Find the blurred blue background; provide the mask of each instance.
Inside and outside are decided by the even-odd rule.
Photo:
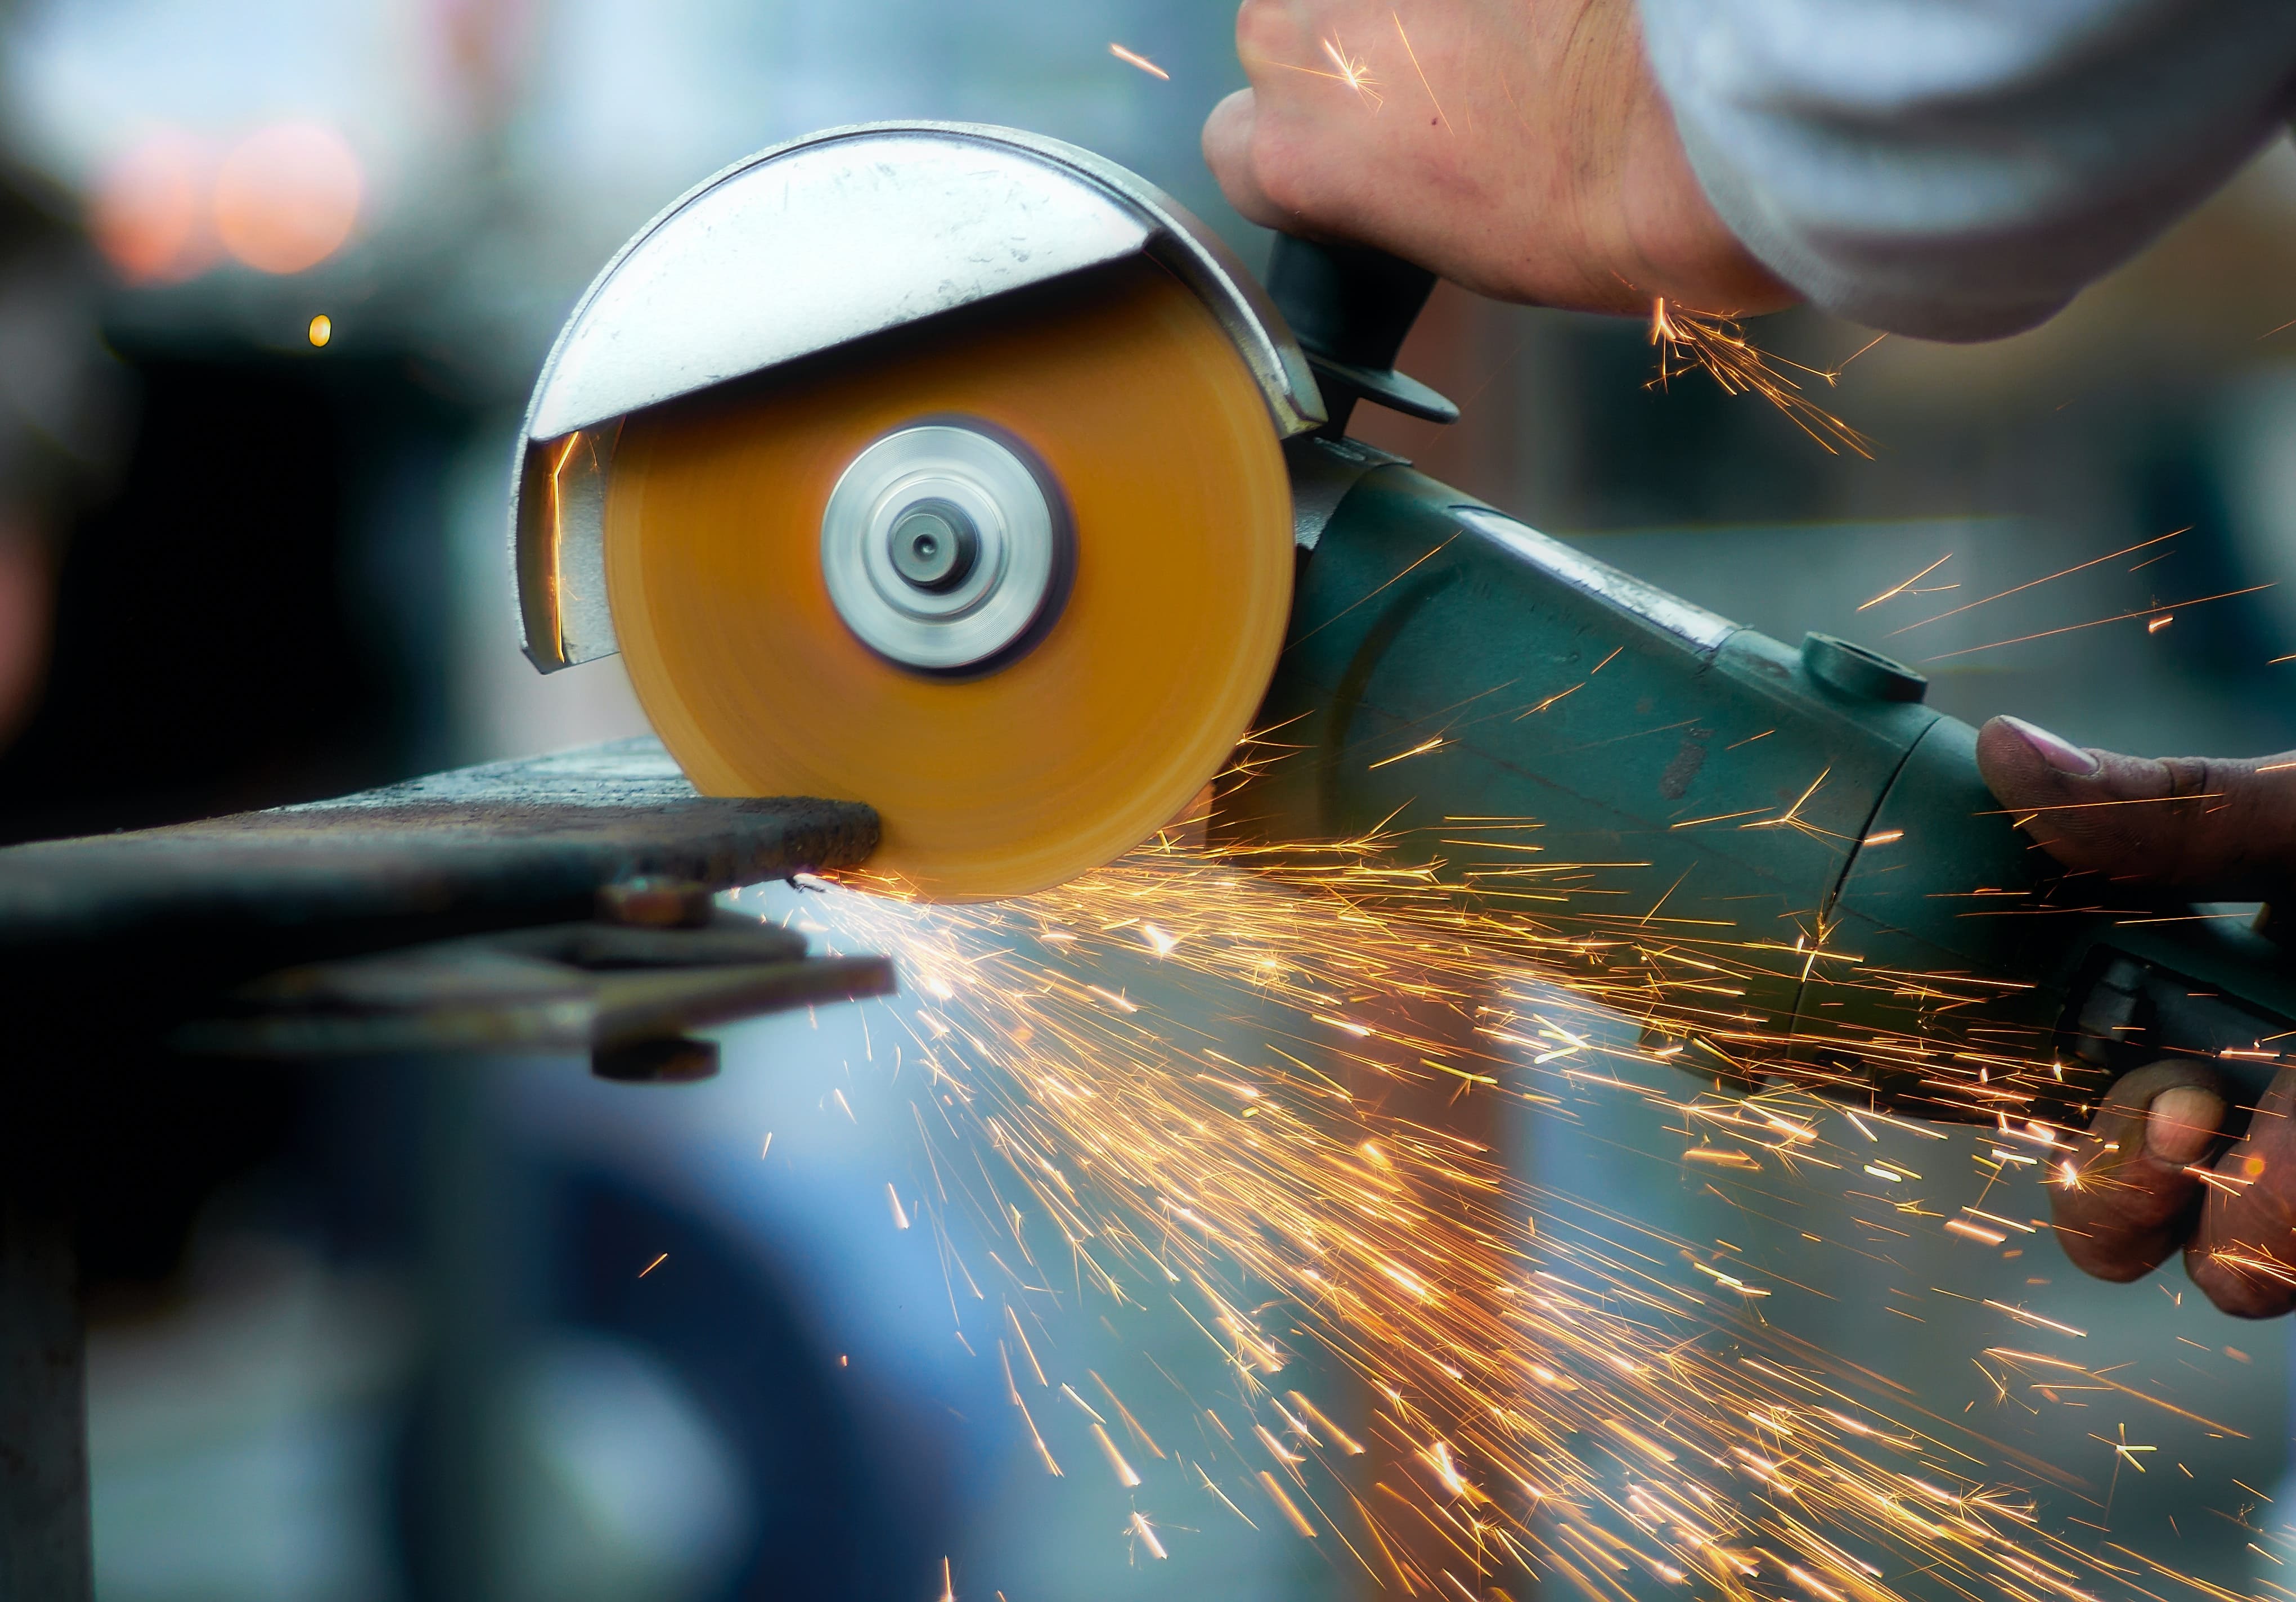
[[[1006,122],[1083,143],[1164,184],[1258,262],[1266,244],[1222,205],[1196,153],[1202,115],[1240,80],[1226,0],[857,0],[807,7],[759,0],[23,0],[1,7],[0,633],[39,647],[0,664],[0,833],[12,839],[148,823],[334,793],[434,768],[643,731],[614,660],[540,678],[516,654],[502,537],[515,420],[551,336],[593,271],[649,215],[726,162],[820,126],[899,116]],[[87,1221],[99,1582],[110,1602],[241,1598],[872,1597],[1333,1597],[1357,1583],[1324,1552],[1250,1531],[1209,1500],[1170,1513],[1172,1558],[1146,1558],[1103,1481],[1045,1475],[993,1362],[948,1336],[946,1271],[925,1231],[892,1228],[886,1199],[920,1186],[914,1131],[847,1010],[731,1031],[720,1080],[681,1091],[594,1083],[569,1063],[399,1065],[179,1083],[123,1119],[114,1206]],[[1878,442],[1874,460],[1826,454],[1775,412],[1688,375],[1660,392],[1642,326],[1436,296],[1405,364],[1464,405],[1453,430],[1368,416],[1358,431],[1630,571],[1784,638],[1823,627],[1930,664],[1936,703],[1966,718],[2013,710],[2086,743],[2249,754],[2295,744],[2296,452],[2296,158],[2284,141],[2174,234],[2041,331],[1979,350],[1888,341],[1857,357],[1823,398]],[[2114,1516],[2223,1587],[2280,1597],[2285,1331],[2234,1325],[2168,1288],[2080,1283],[2044,1238],[1987,1270],[2150,1369],[2186,1361],[2185,1405],[2238,1413],[2252,1439],[2210,1448],[2205,1482],[2154,1478]],[[1501,1132],[1535,1183],[1794,1269],[1802,1242],[1686,1177],[1649,1105],[1616,1092]],[[1885,1304],[1968,1271],[1876,1239],[1877,1256],[1824,1258],[1830,1293],[1770,1316],[1910,1385],[1940,1415],[1988,1394],[1965,1358],[1997,1333],[1945,1293],[1893,1317]],[[1128,1398],[1151,1432],[1195,1428],[1152,1360],[1201,1337],[1137,1319],[1118,1333],[1087,1295],[1046,1308],[1045,1335]],[[2020,1450],[2096,1479],[2110,1456],[2058,1410],[1997,1422]],[[1763,323],[1758,339],[1821,370],[1860,349],[1863,331],[1798,313]],[[2179,527],[2177,541],[1899,640],[1893,630]],[[2177,614],[2005,645],[1995,642],[2153,608]],[[1923,593],[1865,604],[1942,557]],[[2253,584],[2277,587],[2186,610],[2177,603]],[[1111,57],[1114,42],[1156,61],[1168,81]]]

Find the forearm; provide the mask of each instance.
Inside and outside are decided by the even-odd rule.
[[[1694,169],[1718,212],[1756,257],[1818,305],[1869,325],[1930,339],[1975,339],[2010,334],[2038,323],[2158,235],[2284,127],[2296,100],[2296,9],[2288,0],[1640,0],[1646,45]]]

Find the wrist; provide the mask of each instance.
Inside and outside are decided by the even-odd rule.
[[[1802,295],[1774,273],[1741,241],[1712,204],[1691,162],[1670,110],[1638,50],[1633,59],[1635,110],[1622,121],[1621,181],[1614,188],[1620,257],[1640,265],[1630,276],[1643,292],[1641,310],[1660,295],[1696,309],[1735,316],[1773,312],[1800,302]]]

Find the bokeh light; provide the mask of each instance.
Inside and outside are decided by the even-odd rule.
[[[99,248],[124,279],[136,284],[178,282],[196,276],[217,260],[220,250],[209,224],[207,199],[215,159],[205,143],[184,130],[168,128],[146,135],[110,164],[98,178],[90,201],[89,226]]]
[[[235,145],[216,173],[213,208],[216,234],[234,259],[259,271],[283,274],[302,272],[332,257],[348,240],[357,219],[365,184],[359,162],[341,135],[324,124],[289,121],[260,129]]]
[[[332,331],[332,318],[325,314],[318,314],[312,318],[308,326],[308,334],[309,343],[315,347],[324,347],[330,342]]]

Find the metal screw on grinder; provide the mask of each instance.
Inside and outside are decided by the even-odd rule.
[[[661,928],[696,928],[709,926],[714,912],[714,892],[707,886],[690,879],[646,875],[601,887],[597,898],[597,917],[601,921],[629,927]]]
[[[1800,654],[1804,669],[1821,683],[1845,695],[1868,699],[1903,703],[1919,703],[1924,699],[1928,684],[1926,677],[1900,663],[1866,648],[1826,634],[1813,632],[1806,634]]]
[[[903,513],[890,532],[890,559],[901,577],[922,590],[941,593],[960,586],[970,576],[978,560],[980,543],[977,527],[962,509],[944,500],[929,500],[916,503]]]

